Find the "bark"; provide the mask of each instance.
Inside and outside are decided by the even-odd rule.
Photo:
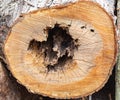
[[[3,100],[11,100],[9,99],[14,100],[20,100],[20,96],[16,90],[15,91],[14,84],[12,84],[11,80],[8,78],[7,71],[5,71],[5,69],[2,65],[0,61],[0,99]]]
[[[9,26],[12,26],[14,22],[15,22],[18,17],[19,19],[20,14],[23,13],[28,13],[28,12],[42,8],[47,8],[57,5],[63,5],[67,4],[71,2],[75,2],[79,0],[32,0],[34,1],[30,0],[1,0],[0,3],[0,13],[1,17],[4,17],[7,22],[6,24]],[[114,15],[114,8],[115,8],[114,6],[115,0],[90,0],[98,3],[112,16],[113,16],[113,19],[116,20],[116,17]],[[1,23],[3,24],[6,22]]]
[[[120,0],[118,0],[117,7],[117,18],[118,16],[117,21],[118,35],[118,56],[116,70],[116,100],[119,100],[120,98]]]

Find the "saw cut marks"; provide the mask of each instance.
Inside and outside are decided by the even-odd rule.
[[[104,85],[108,78],[115,60],[116,54],[116,45],[114,25],[111,19],[107,13],[98,5],[92,2],[86,1],[82,1],[63,7],[57,7],[49,9],[40,10],[26,14],[22,20],[14,25],[5,43],[4,50],[5,55],[8,62],[9,68],[15,78],[23,85],[29,90],[34,93],[36,93],[56,98],[73,98],[85,96],[90,94],[99,89]]]

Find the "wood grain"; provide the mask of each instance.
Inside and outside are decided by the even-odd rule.
[[[5,43],[4,50],[5,55],[8,62],[9,68],[15,78],[23,85],[32,92],[56,98],[74,98],[86,96],[97,91],[104,86],[110,74],[112,69],[115,62],[117,49],[116,38],[114,26],[112,19],[98,4],[92,2],[86,1],[82,1],[74,4],[69,4],[71,5],[65,6],[57,7],[50,9],[39,10],[25,15],[23,20],[22,20],[13,26],[11,31]],[[45,41],[47,36],[43,31],[46,27],[51,27],[53,28],[56,23],[63,25],[64,22],[67,27],[70,23],[72,27],[69,27],[70,35],[73,37],[71,38],[81,40],[77,43],[81,44],[76,52],[75,50],[73,59],[79,59],[74,61],[69,64],[68,62],[68,68],[63,73],[61,70],[56,72],[51,71],[46,79],[46,66],[42,65],[43,61],[43,57],[41,55],[38,59],[36,56],[36,52],[32,52],[27,49],[31,40],[34,39],[40,42]],[[86,29],[79,29],[81,25],[86,27]],[[94,29],[94,32],[91,32],[90,29]],[[82,68],[83,71],[77,70]],[[81,58],[84,61],[80,61]],[[35,62],[38,61],[37,65]],[[83,35],[85,37],[82,39]],[[85,73],[81,73],[85,71]],[[89,62],[90,64],[86,63]]]

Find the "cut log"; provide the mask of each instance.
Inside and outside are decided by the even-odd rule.
[[[97,4],[89,1],[81,1],[76,3],[65,6],[56,7],[49,9],[38,10],[30,13],[23,16],[23,20],[20,21],[14,25],[6,40],[4,47],[4,51],[9,67],[9,69],[12,73],[15,78],[30,91],[34,93],[40,94],[51,97],[58,98],[74,98],[86,96],[91,94],[103,87],[108,79],[112,69],[115,62],[116,54],[117,50],[115,30],[112,18],[106,13],[104,9]]]

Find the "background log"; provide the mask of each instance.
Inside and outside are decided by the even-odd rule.
[[[118,56],[117,59],[118,57],[117,61],[116,72],[116,94],[115,94],[116,96],[116,100],[120,100],[120,0],[118,0],[117,7],[117,26],[118,40]]]

